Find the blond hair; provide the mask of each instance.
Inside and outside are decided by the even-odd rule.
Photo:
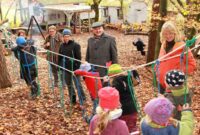
[[[181,37],[180,33],[175,25],[172,21],[167,21],[163,24],[160,35],[160,39],[161,43],[163,43],[167,40],[166,39],[164,35],[164,31],[168,30],[169,31],[175,34],[175,40],[174,38],[175,42],[181,41]]]
[[[108,123],[110,120],[109,119],[109,115],[110,111],[108,111],[110,110],[106,111],[102,108],[99,106],[96,108],[97,116],[97,121],[96,126],[93,133],[98,135],[102,135],[101,134],[106,127],[107,127]]]
[[[56,30],[56,26],[52,25],[47,29],[49,30],[54,29],[52,30]]]

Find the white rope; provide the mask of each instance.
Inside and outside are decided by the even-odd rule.
[[[111,78],[122,74],[127,73],[127,71],[135,70],[141,68],[148,66],[155,63],[157,60],[160,60],[159,59],[155,60],[151,62],[137,66],[132,68],[128,67],[129,68],[131,68],[120,73],[109,76],[109,78]],[[73,74],[74,76],[74,71],[69,70],[58,65],[45,59],[38,56],[30,53],[26,51],[23,50],[24,52],[28,54],[38,58],[53,65],[58,67],[64,70]],[[102,79],[105,77],[97,77],[85,75],[82,75],[85,77],[97,79]],[[177,57],[178,57],[182,54],[178,55],[176,55],[159,61],[164,61]],[[198,45],[197,45],[194,47],[190,49],[193,50],[199,47],[200,45],[200,44]]]
[[[109,76],[110,78],[113,77],[126,73],[127,71],[134,70],[147,66],[151,65],[152,64],[157,62],[155,61],[163,61],[168,60],[179,56],[182,54],[174,56],[167,58],[166,57],[173,53],[179,49],[186,45],[186,43],[184,43],[184,44],[178,47],[172,51],[155,60],[151,62],[137,66],[132,68],[128,67],[121,67],[124,68],[128,68],[128,70],[126,70],[120,73]],[[58,65],[43,58],[41,58],[35,55],[28,52],[25,52],[33,56],[38,57],[38,58],[43,60],[44,61],[48,62],[53,65],[58,67],[66,71],[71,72],[74,76],[74,71],[69,70]],[[46,51],[48,51],[57,55],[59,55],[66,58],[72,59],[79,62],[83,63],[86,61],[83,61],[67,56],[51,51],[46,49],[35,46],[34,47],[38,49],[42,49]],[[99,79],[103,79],[103,77],[96,77],[84,75],[82,76],[87,77]],[[90,63],[88,63],[95,66],[104,68],[108,68],[109,67],[94,64]],[[191,50],[195,49],[200,46],[200,45],[196,45],[198,46],[193,47]],[[196,38],[197,40],[200,36],[199,34],[197,37],[196,35]],[[167,59],[164,59],[165,57]]]
[[[35,46],[34,47],[45,50],[45,51],[50,52],[57,55],[67,58],[72,59],[75,61],[77,61],[83,63],[86,61],[82,61],[78,59],[77,59],[64,55],[51,51],[47,49],[42,48]],[[89,64],[97,67],[106,68],[107,70],[108,67],[100,65],[89,63]]]
[[[130,68],[130,69],[124,71],[120,73],[109,76],[110,78],[113,77],[126,73],[128,71],[134,70],[144,67],[148,66],[152,64],[156,63],[157,60],[160,61],[165,61],[176,57],[180,57],[181,54],[178,54],[180,55],[176,55],[165,59],[159,60],[161,59],[157,59],[153,61],[148,63],[137,66],[132,68],[128,67],[124,67],[126,68]],[[199,45],[197,45],[189,50],[191,50],[191,51],[199,47],[200,47],[200,43]],[[184,52],[185,55],[187,52]],[[161,57],[164,58],[166,57]]]

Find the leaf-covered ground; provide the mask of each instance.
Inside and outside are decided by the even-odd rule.
[[[33,134],[37,135],[50,134],[57,134],[61,135],[65,134],[70,135],[87,135],[89,127],[87,123],[83,121],[81,110],[79,104],[76,105],[70,109],[68,94],[66,89],[64,90],[65,96],[65,108],[67,112],[71,112],[71,115],[65,115],[63,109],[60,105],[60,92],[58,88],[53,91],[49,89],[48,78],[48,66],[46,62],[42,60],[39,60],[39,78],[41,85],[41,96],[34,100],[30,98],[30,92],[24,81],[19,79],[19,69],[18,62],[11,56],[7,56],[7,65],[9,69],[13,84],[13,88],[0,89],[0,134],[4,135],[24,135]],[[137,52],[135,47],[132,45],[132,41],[135,40],[140,36],[147,45],[148,38],[144,36],[124,35],[115,31],[109,30],[106,32],[116,37],[119,59],[119,63],[124,67],[129,67],[134,64],[135,66],[143,64],[146,62],[146,58],[140,55],[140,52]],[[150,67],[146,67],[138,69],[141,77],[142,83],[140,86],[135,87],[139,103],[142,108],[148,100],[150,100],[154,95],[152,81],[152,75]],[[189,77],[189,86],[194,93],[192,107],[193,111],[195,115],[195,128],[194,135],[200,135],[200,112],[199,108],[200,100],[200,72],[198,69],[193,76]],[[91,34],[85,33],[83,34],[75,35],[73,38],[81,44],[83,60],[85,55],[87,40]],[[87,97],[87,101],[85,105],[89,113],[92,110],[91,103],[87,90],[85,90]],[[200,65],[200,60],[197,60],[198,68]],[[39,56],[45,59],[44,55],[40,54]]]

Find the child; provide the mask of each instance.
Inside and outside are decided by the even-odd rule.
[[[85,82],[87,89],[89,92],[91,99],[93,103],[93,108],[92,115],[90,117],[86,118],[86,122],[90,123],[91,118],[93,117],[96,112],[95,112],[98,102],[98,97],[97,92],[102,88],[102,84],[100,79],[98,79],[98,78],[100,75],[99,76],[99,72],[92,72],[91,69],[91,65],[89,63],[85,63],[80,65],[80,69],[79,69],[74,72],[76,75],[83,76],[83,78]],[[97,78],[96,80],[95,77],[97,77]]]
[[[122,74],[113,78],[113,80],[111,84],[111,86],[116,88],[119,92],[120,98],[120,100],[122,107],[123,112],[121,117],[119,118],[125,121],[128,127],[130,132],[138,131],[137,130],[136,124],[137,120],[137,112],[136,107],[132,98],[131,95],[128,83],[128,76],[123,74]],[[120,65],[118,64],[113,64],[109,67],[108,72],[109,75],[120,73],[123,71]],[[132,80],[134,84],[135,85],[139,84],[140,78],[139,80],[139,76],[137,72],[138,71],[133,70],[132,73],[134,77]],[[137,79],[134,79],[135,78]]]
[[[166,90],[165,97],[169,99],[174,105],[177,108],[175,109],[174,110],[174,118],[180,120],[181,118],[181,107],[183,106],[185,98],[186,98],[187,101],[186,102],[190,104],[191,104],[191,102],[192,92],[188,90],[189,89],[185,87],[185,74],[182,72],[178,70],[170,70],[166,75],[165,79],[167,88]]]
[[[29,54],[27,54],[30,53],[35,55],[36,54],[36,50],[33,46],[27,45],[27,43],[24,37],[20,36],[16,39],[17,46],[16,47],[11,49],[13,52],[14,50],[15,57],[19,60],[20,64],[20,74],[21,78],[25,80],[26,84],[30,87],[31,91],[31,94],[33,98],[37,97],[38,89],[38,85],[35,80],[37,76],[36,67],[36,62],[35,57]]]
[[[192,111],[190,109],[188,104],[185,104],[183,107],[181,121],[180,121],[173,119],[170,118],[173,111],[173,104],[166,98],[162,97],[158,97],[151,100],[146,104],[144,110],[146,114],[146,118],[145,116],[141,121],[141,127],[142,135],[192,135],[193,130],[194,126],[194,122],[193,115]]]
[[[96,79],[93,77],[97,77],[98,78],[99,76],[99,72],[92,72],[91,69],[91,65],[89,63],[85,63],[80,65],[80,69],[79,69],[74,72],[76,75],[85,76],[83,79],[84,79],[86,86],[89,91],[91,97],[93,101],[97,98],[97,94],[98,90],[102,88],[102,84],[100,79]]]
[[[89,131],[89,135],[129,135],[129,133],[128,128],[126,124],[123,120],[117,119],[120,117],[122,113],[122,109],[120,108],[119,93],[115,88],[111,87],[105,87],[101,89],[100,89],[98,93],[99,99],[99,105],[96,110],[97,114],[92,118],[90,125]]]
[[[67,29],[64,29],[62,35],[63,33],[63,42],[60,47],[59,50],[59,54],[62,54],[60,55],[58,57],[58,61],[59,65],[71,71],[73,71],[77,69],[79,69],[81,63],[78,61],[71,61],[71,59],[70,58],[66,58],[69,57],[74,58],[80,60],[81,60],[81,49],[79,44],[72,39],[72,35],[71,30]],[[83,90],[80,80],[80,78],[79,76],[75,76],[71,73],[67,71],[64,71],[65,75],[64,78],[67,85],[70,98],[70,104],[71,102],[74,106],[76,103],[76,96],[75,89],[73,83],[73,81],[77,89],[79,89],[84,101],[86,100],[84,91]],[[64,57],[62,56],[61,55],[67,56],[68,57]]]

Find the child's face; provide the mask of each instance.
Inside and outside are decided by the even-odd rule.
[[[171,30],[165,30],[163,33],[163,35],[168,43],[169,42],[170,42],[174,40],[175,38],[175,33],[170,31]]]

